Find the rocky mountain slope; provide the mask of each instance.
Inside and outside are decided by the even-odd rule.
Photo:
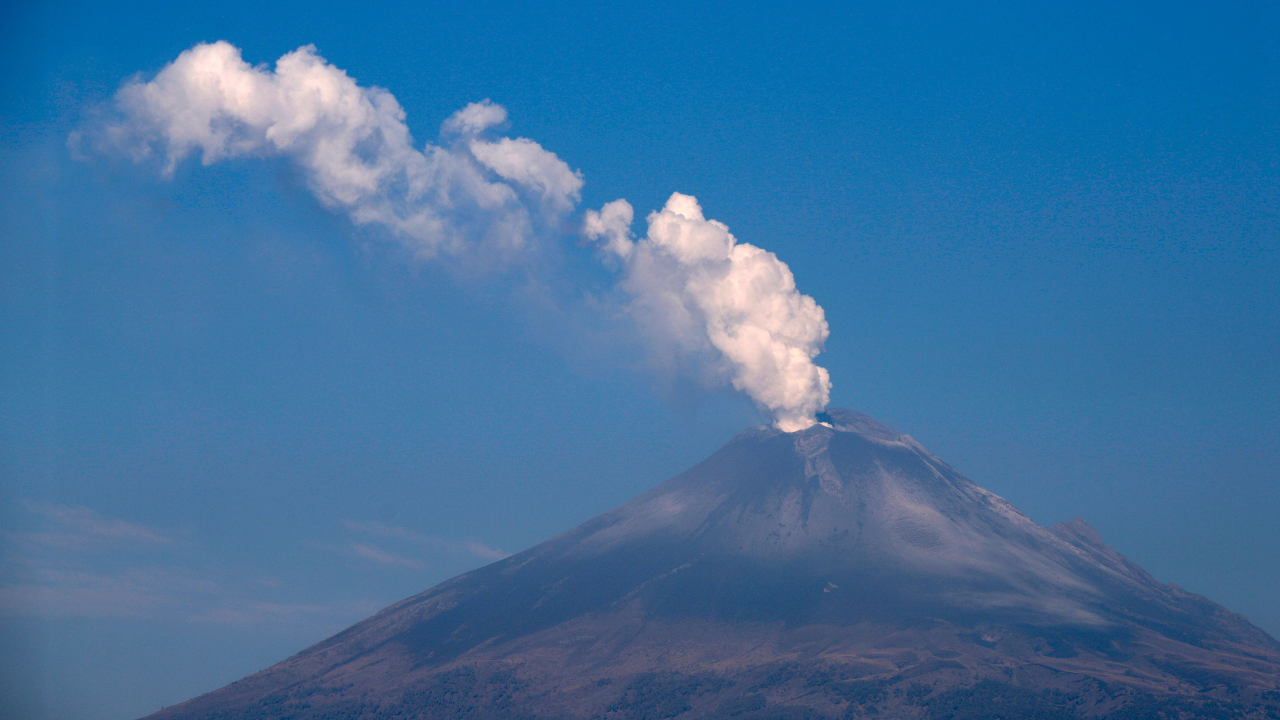
[[[159,720],[231,718],[365,719],[386,718],[744,718],[1280,718],[1280,644],[1238,615],[1173,585],[1163,584],[1110,548],[1083,520],[1042,528],[1004,500],[964,478],[913,440],[854,412],[831,409],[823,424],[792,434],[764,427],[748,430],[699,465],[625,504],[520,554],[447,581],[249,678],[151,716]]]

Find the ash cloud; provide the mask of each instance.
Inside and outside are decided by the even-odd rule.
[[[438,142],[416,146],[405,122],[405,111],[388,90],[362,86],[307,45],[280,58],[273,68],[249,65],[231,43],[217,42],[187,49],[149,81],[131,81],[117,93],[107,116],[68,139],[73,148],[125,154],[137,161],[158,160],[167,177],[183,159],[197,153],[205,165],[233,157],[287,157],[302,168],[312,193],[328,208],[345,213],[355,225],[384,227],[419,258],[463,258],[496,269],[528,257],[540,242],[564,241],[583,186],[583,175],[533,140],[499,135],[508,120],[505,108],[486,100],[463,107],[443,123]],[[791,270],[772,253],[736,240],[723,223],[706,219],[695,198],[675,192],[662,210],[649,214],[647,235],[636,241],[630,230],[635,211],[622,199],[582,216],[581,233],[598,243],[604,263],[617,272],[625,313],[637,324],[662,366],[696,365],[706,377],[733,385],[771,413],[778,428],[791,432],[810,426],[829,400],[828,372],[813,362],[829,332],[821,307],[797,291]]]

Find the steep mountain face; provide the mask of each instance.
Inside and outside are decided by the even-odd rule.
[[[1201,597],[1156,580],[1113,550],[1081,519],[1043,529],[1004,500],[964,478],[913,440],[854,412],[831,409],[824,424],[793,434],[762,427],[747,431],[700,464],[636,499],[523,553],[442,583],[254,676],[157,714],[154,718],[659,718],[986,717],[1280,717],[1280,644],[1242,618]]]

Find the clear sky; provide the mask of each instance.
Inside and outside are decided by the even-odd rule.
[[[442,121],[486,97],[509,111],[509,137],[529,137],[582,174],[581,200],[566,222],[621,196],[636,209],[636,234],[674,191],[691,194],[740,240],[776,253],[824,310],[832,332],[817,362],[831,372],[832,404],[861,410],[910,435],[1044,525],[1082,515],[1115,547],[1158,577],[1208,596],[1280,636],[1280,43],[1280,9],[1273,3],[1029,3],[514,5],[487,3],[185,3],[8,3],[0,13],[0,228],[0,713],[16,718],[119,720],[144,714],[259,670],[398,599],[572,527],[697,462],[764,414],[741,394],[654,370],[607,316],[611,276],[578,233],[547,233],[536,273],[547,297],[531,299],[527,271],[469,269],[408,257],[399,241],[318,202],[298,164],[286,158],[183,161],[166,180],[160,164],[68,150],[68,135],[90,126],[129,77],[150,78],[192,45],[226,39],[257,65],[308,44],[363,86],[381,86],[398,99],[417,145],[438,141]]]

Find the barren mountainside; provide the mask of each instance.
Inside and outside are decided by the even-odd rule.
[[[955,471],[913,440],[854,412],[831,409],[821,424],[792,434],[765,427],[748,430],[694,468],[556,538],[507,559],[451,579],[251,677],[151,716],[160,719],[598,718],[623,720],[825,718],[1280,718],[1280,644],[1243,618],[1199,596],[1159,582],[1115,551],[1081,518],[1046,529]]]

